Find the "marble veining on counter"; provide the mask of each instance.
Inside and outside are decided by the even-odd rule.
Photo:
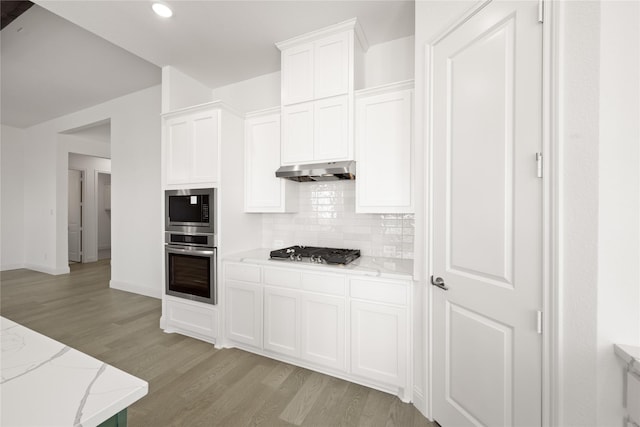
[[[413,274],[413,261],[393,258],[375,257],[362,256],[347,265],[338,265],[316,264],[308,262],[295,262],[279,260],[270,260],[270,249],[263,248],[234,254],[226,255],[223,260],[238,262],[246,262],[256,264],[279,267],[296,268],[302,268],[327,272],[351,274],[403,280],[412,280]]]
[[[0,379],[1,412],[0,426],[96,426],[129,406],[147,394],[149,385],[144,381],[74,349],[5,318],[0,317],[1,358]]]

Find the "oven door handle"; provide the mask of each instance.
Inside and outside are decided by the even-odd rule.
[[[215,249],[212,250],[194,249],[179,248],[174,246],[170,246],[166,245],[166,251],[172,253],[178,253],[198,255],[214,255],[215,253]]]

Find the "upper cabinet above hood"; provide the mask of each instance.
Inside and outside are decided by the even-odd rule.
[[[354,161],[337,162],[321,163],[303,165],[283,166],[276,171],[276,177],[288,179],[293,181],[302,182],[327,181],[344,180],[355,180],[356,168]]]

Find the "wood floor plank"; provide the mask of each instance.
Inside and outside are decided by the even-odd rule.
[[[69,275],[54,276],[27,270],[0,271],[0,314],[10,319],[148,381],[149,394],[128,408],[128,426],[133,427],[251,426],[262,427],[309,426],[373,426],[434,427],[412,405],[401,403],[397,397],[315,372],[237,349],[217,349],[210,344],[177,334],[165,334],[159,327],[161,308],[160,300],[109,288],[110,270],[109,259],[89,264],[73,264]]]
[[[329,377],[315,372],[310,375],[302,386],[284,409],[280,415],[280,419],[291,423],[300,426],[310,411],[328,382]]]

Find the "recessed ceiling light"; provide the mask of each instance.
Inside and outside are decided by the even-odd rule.
[[[161,3],[153,3],[152,6],[153,11],[158,15],[162,17],[167,18],[171,17],[173,14],[172,10],[166,5]]]

